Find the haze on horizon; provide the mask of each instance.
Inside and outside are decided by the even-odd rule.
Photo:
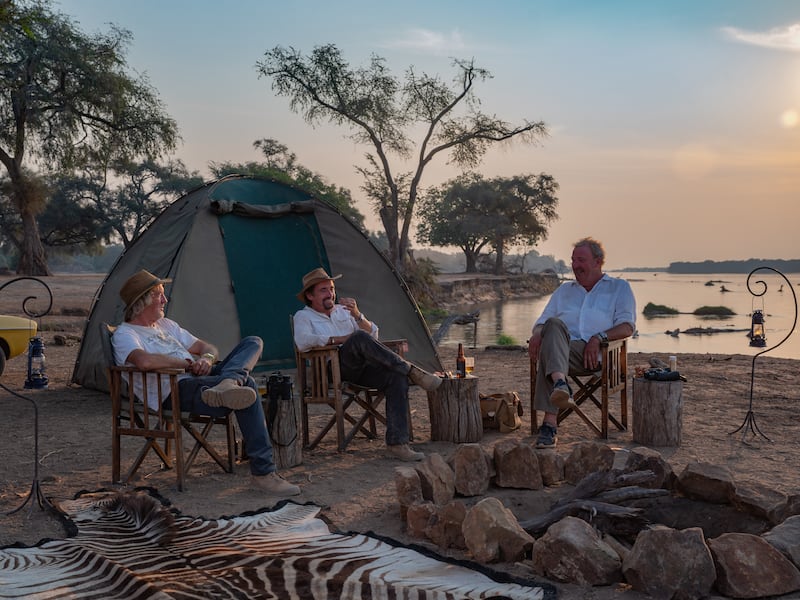
[[[800,223],[800,3],[790,0],[678,0],[671,2],[549,0],[404,2],[401,14],[394,5],[352,0],[335,3],[306,0],[280,4],[249,0],[221,4],[207,0],[63,0],[55,5],[89,32],[108,29],[109,22],[132,31],[134,38],[128,55],[131,68],[147,75],[179,125],[184,142],[176,154],[190,168],[209,178],[208,163],[260,160],[251,143],[269,137],[287,145],[301,164],[350,189],[371,230],[381,227],[360,189],[361,180],[355,170],[367,148],[348,141],[345,128],[328,125],[313,129],[289,109],[288,99],[275,97],[269,80],[257,78],[255,64],[267,50],[279,45],[296,47],[306,55],[317,45],[334,42],[353,66],[364,65],[372,53],[382,56],[398,77],[409,67],[451,79],[453,58],[471,59],[494,75],[475,89],[484,109],[516,124],[524,119],[545,121],[551,134],[540,146],[511,145],[491,151],[478,170],[486,177],[548,172],[560,183],[558,219],[536,251],[568,261],[573,241],[590,234],[606,245],[608,268],[665,267],[673,261],[795,259],[800,255],[795,241]],[[428,167],[423,185],[435,186],[458,174],[439,160]]]

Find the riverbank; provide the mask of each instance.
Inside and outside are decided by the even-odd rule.
[[[460,307],[488,302],[521,297],[536,297],[551,294],[560,284],[557,274],[551,273],[496,275],[481,273],[448,273],[438,275],[437,280],[440,304],[449,307]]]

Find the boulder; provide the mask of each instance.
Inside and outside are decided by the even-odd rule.
[[[478,443],[469,443],[467,444],[459,444],[449,462],[454,474],[454,480],[455,492],[463,496],[475,496],[484,494],[488,489],[492,475],[491,458]]]
[[[496,471],[495,484],[500,487],[538,490],[544,487],[535,450],[530,445],[514,440],[505,440],[495,445],[494,450],[494,462]]]
[[[730,470],[726,467],[704,462],[692,462],[687,464],[678,478],[678,489],[688,497],[712,503],[723,504],[729,503],[734,493],[734,480]]]
[[[482,500],[468,511],[464,520],[462,529],[466,546],[476,561],[485,563],[498,562],[514,562],[522,560],[533,545],[534,539],[522,529],[511,511],[505,507],[497,498],[490,497]]]
[[[453,471],[450,467],[438,453],[432,453],[419,463],[415,468],[419,476],[423,498],[438,505],[445,505],[453,499],[455,492],[455,477]]]
[[[565,465],[564,469],[566,481],[572,484],[576,484],[588,474],[599,471],[608,471],[613,467],[614,461],[614,451],[607,445],[601,442],[585,441],[577,444],[570,453],[565,461]]]

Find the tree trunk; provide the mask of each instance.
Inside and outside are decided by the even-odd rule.
[[[494,275],[502,275],[504,271],[503,262],[504,264],[504,249],[502,244],[498,244],[495,248],[496,253],[495,270]]]
[[[23,232],[23,237],[17,270],[17,274],[21,275],[38,276],[49,276],[52,274],[48,268],[46,256],[43,246],[40,239],[38,227],[35,218],[31,213],[26,211],[22,214]]]
[[[466,265],[465,272],[468,273],[477,273],[476,262],[476,258],[473,253],[465,252],[466,261]]]

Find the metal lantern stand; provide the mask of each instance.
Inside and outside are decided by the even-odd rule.
[[[40,486],[39,473],[39,456],[38,433],[39,429],[38,404],[33,398],[24,396],[12,390],[0,382],[0,387],[13,396],[31,403],[34,408],[34,473],[30,491],[21,505],[5,514],[10,515],[15,514],[30,502],[29,513],[33,510],[34,502],[42,509],[58,514],[57,510],[44,495]],[[38,278],[25,276],[13,279],[0,286],[0,292],[9,285],[21,280],[30,280],[43,285],[50,299],[47,306],[43,311],[38,312],[29,307],[29,302],[37,299],[36,295],[24,297],[22,304],[23,311],[29,318],[39,318],[50,312],[53,299],[51,290],[47,284]],[[34,386],[26,386],[35,389],[40,389],[47,386],[47,382],[44,370],[43,344],[41,338],[32,338],[31,346],[37,345],[34,339],[38,339],[38,350],[42,360]],[[26,382],[32,381],[31,354],[34,350],[29,346],[28,376]]]
[[[751,286],[751,279],[756,272],[762,270],[772,271],[781,277],[788,285],[788,289],[792,292],[794,311],[794,318],[793,323],[789,331],[783,339],[772,347],[766,348],[753,356],[751,373],[749,407],[742,425],[728,435],[732,435],[741,431],[744,442],[749,432],[753,437],[760,436],[769,441],[773,441],[761,431],[756,422],[755,414],[753,410],[753,396],[755,365],[758,357],[780,346],[791,336],[797,323],[798,309],[796,293],[787,277],[781,272],[771,267],[761,266],[750,272],[746,282],[748,291],[755,297],[763,297],[767,291],[767,284],[762,280],[757,280],[753,282],[761,287],[761,291],[756,293]],[[764,326],[763,311],[753,311],[751,331],[751,336],[756,331],[760,331],[759,339],[755,340],[751,337],[751,345],[757,347],[766,347],[766,338],[764,334]]]

